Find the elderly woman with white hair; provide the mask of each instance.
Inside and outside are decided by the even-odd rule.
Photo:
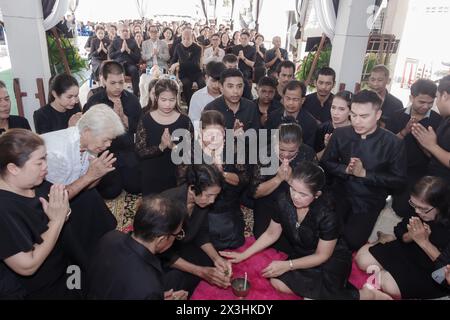
[[[94,106],[83,115],[74,127],[48,133],[41,136],[44,140],[47,148],[48,173],[45,179],[52,183],[63,184],[68,192],[71,201],[72,215],[63,231],[63,236],[65,240],[66,250],[74,262],[83,267],[88,261],[89,251],[97,240],[105,233],[115,228],[117,223],[114,217],[95,188],[103,176],[114,170],[115,159],[113,154],[106,151],[117,136],[124,134],[125,129],[118,115],[108,105],[100,104]]]

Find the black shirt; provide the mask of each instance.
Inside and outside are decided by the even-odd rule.
[[[73,109],[66,110],[65,112],[60,112],[55,109],[49,104],[47,104],[34,112],[33,116],[35,127],[36,133],[41,134],[64,129],[68,128],[68,123],[71,117],[76,113],[81,112],[81,108],[79,104],[76,104]]]
[[[23,117],[20,116],[10,115],[8,119],[8,129],[20,128],[25,129],[31,130],[30,126],[27,119]],[[0,128],[0,135],[7,131],[6,130],[2,128]]]
[[[403,139],[405,143],[408,166],[408,176],[420,177],[426,175],[426,169],[430,160],[430,158],[425,154],[417,141],[411,133],[409,133]],[[386,129],[396,134],[405,128],[411,117],[410,113],[404,112],[408,109],[402,109],[402,110],[395,112],[391,118],[387,120]],[[419,123],[423,125],[427,129],[429,125],[436,131],[442,120],[441,116],[430,109],[430,116],[422,119]]]
[[[61,241],[57,241],[55,246],[39,268],[32,276],[22,276],[14,272],[5,265],[4,260],[21,252],[29,252],[33,250],[35,245],[43,242],[42,236],[48,229],[48,217],[44,212],[39,198],[42,197],[48,200],[48,195],[51,185],[47,182],[45,182],[37,188],[35,196],[31,198],[22,196],[5,190],[0,190],[0,201],[2,208],[0,211],[0,277],[0,298],[12,297],[17,298],[48,298],[52,296],[52,291],[59,291],[62,289],[57,290],[58,284],[65,283],[64,277],[68,263],[65,257]]]
[[[333,94],[330,94],[328,98],[322,106],[317,96],[317,92],[307,95],[304,103],[302,108],[306,110],[320,123],[326,122],[331,120],[331,107],[334,96]]]
[[[272,101],[269,106],[267,111],[267,115],[271,114],[273,111],[284,108],[283,107],[283,106],[279,101],[273,100]],[[258,106],[258,111],[261,118],[263,115],[259,108],[259,98],[252,101]],[[265,124],[267,123],[262,123],[262,120],[261,123],[261,128],[265,128]]]
[[[450,152],[450,117],[444,120],[439,127],[436,132],[438,145],[443,149],[448,152]],[[447,180],[448,183],[450,183],[450,169],[442,164],[441,162],[434,157],[432,157],[429,164],[428,171],[429,175],[437,176],[441,177]]]
[[[276,49],[274,48],[267,51],[265,55],[265,62],[268,63],[272,61],[276,56]],[[277,66],[281,63],[281,59],[277,59],[274,64],[270,67],[268,73],[275,72],[277,68]],[[280,49],[281,55],[284,60],[288,60],[288,53],[285,49],[281,48]]]
[[[160,260],[145,247],[141,244],[132,238],[130,234],[126,234],[116,230],[109,232],[99,241],[88,269],[88,282],[87,299],[112,300],[162,300],[164,297],[164,290],[162,281],[163,273]]]
[[[355,132],[352,126],[335,129],[321,160],[328,173],[334,177],[338,183],[337,187],[343,187],[350,197],[372,198],[385,200],[390,191],[403,188],[406,182],[406,154],[404,142],[392,133],[381,128],[377,128],[375,132],[362,139],[360,135]],[[366,177],[362,178],[347,174],[345,171],[352,157],[360,158],[366,171]]]
[[[256,49],[252,46],[248,45],[246,46],[238,45],[233,47],[232,52],[234,55],[239,56],[239,52],[242,50],[245,57],[247,59],[251,61],[254,61],[256,52]],[[247,65],[243,60],[239,59],[238,69],[245,75],[243,76],[247,79],[252,79],[253,69],[253,68]]]
[[[125,62],[129,64],[134,65],[138,64],[141,58],[141,54],[139,49],[135,40],[131,38],[126,40],[119,38],[115,38],[112,42],[109,48],[108,47],[109,55],[110,59],[114,60],[120,63],[125,63]],[[121,52],[123,41],[127,41],[127,45],[130,50],[129,55],[127,51]]]
[[[235,114],[227,105],[223,96],[220,96],[205,106],[204,110],[215,110],[220,112],[225,116],[225,121],[226,129],[233,129],[236,118],[237,119],[244,124],[244,131],[251,128],[254,129],[260,129],[260,117],[257,105],[252,101],[245,98],[241,98],[239,108]]]
[[[317,133],[316,138],[315,151],[316,149],[318,153],[319,152],[325,149],[325,145],[324,141],[326,133],[327,134],[331,134],[334,132],[334,128],[332,122],[333,121],[327,121],[320,124]]]
[[[205,244],[210,242],[209,235],[209,225],[208,216],[209,208],[202,208],[196,205],[195,204],[192,213],[184,222],[183,227],[182,227],[185,233],[185,237],[181,240],[176,240],[172,246],[167,251],[163,253],[163,256],[171,262],[170,264],[174,263],[182,254],[183,250],[187,244],[193,243],[199,248]],[[161,195],[163,195],[175,201],[179,201],[187,208],[187,202],[188,186],[184,184],[178,187],[164,191]]]
[[[179,78],[196,77],[201,73],[200,62],[202,51],[201,47],[194,43],[192,43],[189,47],[185,47],[181,42],[176,47],[172,58],[171,63],[172,64],[179,62],[180,65],[179,70]]]
[[[117,155],[122,152],[134,153],[135,134],[136,134],[138,122],[140,118],[142,110],[138,98],[133,94],[125,90],[124,90],[120,98],[122,103],[124,113],[128,118],[129,127],[125,134],[114,139],[110,148],[111,152]],[[83,109],[83,113],[90,109],[93,105],[100,104],[105,104],[114,109],[114,103],[108,98],[106,90],[104,89],[89,98]],[[125,157],[119,156],[117,160],[117,166],[127,165],[128,166],[132,166],[136,165],[137,158],[130,156]]]
[[[255,46],[255,56],[254,60],[255,64],[254,63],[254,68],[258,68],[265,67],[265,58],[266,50],[265,48],[261,46],[260,49],[261,54],[262,52],[262,57],[257,51]]]
[[[92,39],[90,47],[91,49],[89,54],[89,58],[94,59],[102,60],[102,61],[106,60],[108,56],[108,52],[104,53],[106,52],[102,50],[100,52],[96,51],[98,50],[100,46],[100,42],[102,42],[104,47],[108,50],[109,45],[110,47],[111,41],[106,36],[104,39],[100,40],[96,37]]]
[[[268,120],[266,124],[267,129],[277,129],[283,123],[289,123],[294,122],[300,125],[302,129],[303,133],[303,142],[312,148],[316,147],[315,146],[316,137],[318,125],[314,117],[305,110],[301,108],[295,120],[291,117],[286,117],[284,107],[269,114]]]
[[[385,99],[382,106],[382,115],[381,120],[385,123],[391,118],[393,117],[394,113],[403,109],[403,103],[397,98],[391,94],[387,92],[386,95]]]

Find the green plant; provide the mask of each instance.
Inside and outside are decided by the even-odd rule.
[[[312,52],[309,52],[307,56],[303,60],[295,76],[297,80],[301,81],[305,81],[308,77],[316,54],[316,51]],[[329,66],[331,55],[331,46],[328,46],[321,51],[315,70],[316,71],[325,66]],[[314,71],[309,87],[314,88],[314,80],[316,80],[317,75]]]
[[[60,40],[61,46],[68,62],[69,67],[72,73],[76,74],[85,72],[88,68],[87,61],[82,58],[79,54],[77,48],[73,46],[70,40],[62,35],[59,36]],[[53,75],[65,72],[64,67],[63,59],[60,54],[54,35],[47,33],[47,40],[49,59],[52,75]]]

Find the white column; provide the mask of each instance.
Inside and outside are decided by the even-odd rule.
[[[353,91],[356,83],[360,82],[368,40],[371,25],[370,23],[372,10],[375,0],[341,0],[340,2],[333,43],[330,65],[336,72],[336,91],[341,83],[345,83],[347,90]]]
[[[40,107],[39,100],[34,96],[37,92],[36,78],[43,78],[45,89],[45,93],[48,94],[48,82],[51,76],[49,64],[46,37],[43,25],[43,14],[41,1],[36,0],[30,1],[26,1],[26,6],[23,1],[0,0],[0,6],[2,10],[4,20],[8,46],[11,62],[13,77],[19,79],[21,90],[28,95],[22,98],[24,109],[24,114],[32,127],[34,127],[32,115],[34,111]]]

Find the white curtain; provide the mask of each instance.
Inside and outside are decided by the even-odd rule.
[[[71,0],[69,4],[69,8],[72,13],[74,13],[76,10],[78,6],[79,2],[79,0]]]
[[[138,12],[141,18],[145,18],[145,17],[147,13],[148,1],[146,0],[136,0],[136,4]]]
[[[44,28],[46,31],[49,30],[55,26],[60,22],[67,12],[69,8],[69,0],[56,0],[51,13],[49,15],[43,22]]]
[[[322,30],[331,41],[334,37],[334,33],[336,22],[336,15],[334,9],[332,0],[314,0],[314,6],[318,20]]]

